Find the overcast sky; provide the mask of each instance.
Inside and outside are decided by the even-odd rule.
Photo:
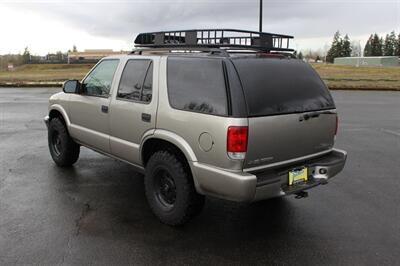
[[[34,54],[46,54],[47,52],[66,51],[76,45],[78,50],[107,48],[117,50],[132,50],[134,37],[138,32],[192,28],[233,28],[258,30],[258,0],[225,0],[221,1],[201,0],[170,0],[166,1],[156,0],[141,1],[131,0],[63,0],[0,0],[0,54],[21,52],[27,45]],[[301,50],[326,48],[330,43],[334,32],[339,29],[342,34],[348,33],[353,41],[361,41],[362,46],[369,34],[374,32],[385,34],[393,30],[400,34],[400,0],[264,0],[263,31],[289,34],[295,36],[292,47]]]

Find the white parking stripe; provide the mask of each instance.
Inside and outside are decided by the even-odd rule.
[[[383,132],[394,135],[400,137],[400,133],[392,130],[382,129],[381,129]]]

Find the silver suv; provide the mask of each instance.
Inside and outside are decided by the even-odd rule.
[[[154,214],[163,222],[170,225],[182,225],[202,209],[205,195],[241,202],[252,202],[292,194],[304,198],[307,189],[325,183],[343,169],[347,153],[333,148],[338,125],[338,117],[334,102],[326,86],[313,69],[305,62],[280,54],[262,50],[260,44],[244,48],[231,45],[229,49],[223,44],[227,43],[225,36],[218,44],[203,46],[167,46],[152,43],[162,38],[154,32],[151,41],[142,41],[143,46],[151,46],[136,50],[130,54],[103,58],[87,75],[82,81],[71,80],[64,83],[63,91],[52,96],[49,101],[49,113],[44,120],[48,126],[48,142],[51,155],[56,164],[61,167],[70,166],[78,160],[81,145],[132,165],[145,175],[144,180],[147,200]],[[168,34],[163,33],[163,45],[165,41]],[[182,35],[178,41],[184,41]]]

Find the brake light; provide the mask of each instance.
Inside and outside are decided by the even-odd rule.
[[[247,150],[248,134],[248,127],[246,126],[233,126],[228,128],[227,139],[227,150],[228,154],[231,159],[243,159],[245,158],[245,154]]]
[[[336,122],[335,133],[335,137],[337,135],[339,124],[339,119],[337,114],[336,116]]]

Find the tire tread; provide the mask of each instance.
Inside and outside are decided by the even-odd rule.
[[[187,196],[187,200],[183,209],[183,212],[176,216],[172,218],[167,216],[163,216],[152,201],[153,193],[149,185],[145,185],[145,190],[146,196],[149,202],[150,207],[156,215],[163,223],[174,226],[179,226],[184,224],[194,217],[201,211],[204,204],[204,196],[197,193],[194,186],[193,179],[191,174],[185,166],[183,162],[179,160],[175,154],[169,150],[161,150],[154,153],[151,157],[146,167],[146,171],[145,184],[148,178],[150,178],[151,169],[156,166],[159,162],[163,162],[167,164],[171,167],[177,178],[181,178],[183,193]]]

